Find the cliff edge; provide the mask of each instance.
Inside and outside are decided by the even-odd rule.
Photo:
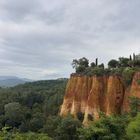
[[[60,113],[61,117],[69,113],[77,117],[77,113],[81,112],[84,116],[83,123],[86,125],[89,119],[89,115],[93,117],[94,119],[98,119],[99,117],[100,112],[104,112],[107,115],[114,114],[118,114],[122,112],[128,112],[130,109],[129,98],[131,97],[135,97],[140,98],[140,72],[136,72],[134,75],[132,82],[129,86],[126,86],[122,77],[120,76],[115,75],[107,76],[106,75],[102,76],[88,76],[76,74],[72,74],[67,84],[66,91],[63,103],[61,107]]]

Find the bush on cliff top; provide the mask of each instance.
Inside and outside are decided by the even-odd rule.
[[[103,62],[102,64],[98,64],[98,59],[96,59],[96,62],[92,62],[89,66],[89,61],[88,59],[84,57],[77,60],[78,59],[74,59],[72,63],[73,68],[74,68],[76,73],[79,74],[91,76],[95,75],[99,76],[106,75],[111,75],[113,74],[122,76],[127,85],[131,84],[132,78],[135,72],[140,70],[140,60],[135,60],[135,58],[134,57],[132,61],[132,57],[130,55],[130,58],[121,57],[117,60],[113,59],[108,62],[108,68],[105,68]]]

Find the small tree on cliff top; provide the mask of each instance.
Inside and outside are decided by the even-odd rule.
[[[121,57],[119,59],[119,66],[122,67],[129,67],[129,63],[130,59],[129,58]]]
[[[73,68],[75,68],[77,73],[80,73],[85,71],[88,66],[89,68],[89,60],[87,58],[83,57],[83,58],[78,59],[80,60],[74,59],[72,63]]]
[[[108,62],[108,67],[111,68],[117,68],[119,64],[119,62],[117,60],[113,59]]]

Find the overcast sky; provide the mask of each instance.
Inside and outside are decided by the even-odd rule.
[[[116,58],[120,56],[128,56],[134,52],[139,54],[140,50],[140,0],[0,0],[0,75],[11,75],[33,79],[54,79],[60,77],[69,77],[69,74],[74,71],[71,66],[72,59],[83,57],[87,57],[90,61],[94,61],[97,56],[100,62],[106,63],[109,59]]]

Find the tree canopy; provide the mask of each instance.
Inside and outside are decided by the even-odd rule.
[[[130,84],[132,80],[133,75],[135,72],[140,70],[140,60],[135,58],[135,56],[134,55],[132,60],[131,54],[129,58],[125,57],[119,57],[118,60],[112,59],[108,62],[108,67],[105,67],[104,63],[100,63],[98,62],[98,58],[95,59],[95,62],[91,62],[89,65],[89,61],[88,59],[84,57],[79,59],[74,59],[72,63],[73,68],[75,69],[75,73],[79,74],[92,76],[95,75],[99,76],[104,75],[110,75],[114,74],[119,75],[123,77],[126,84]]]

